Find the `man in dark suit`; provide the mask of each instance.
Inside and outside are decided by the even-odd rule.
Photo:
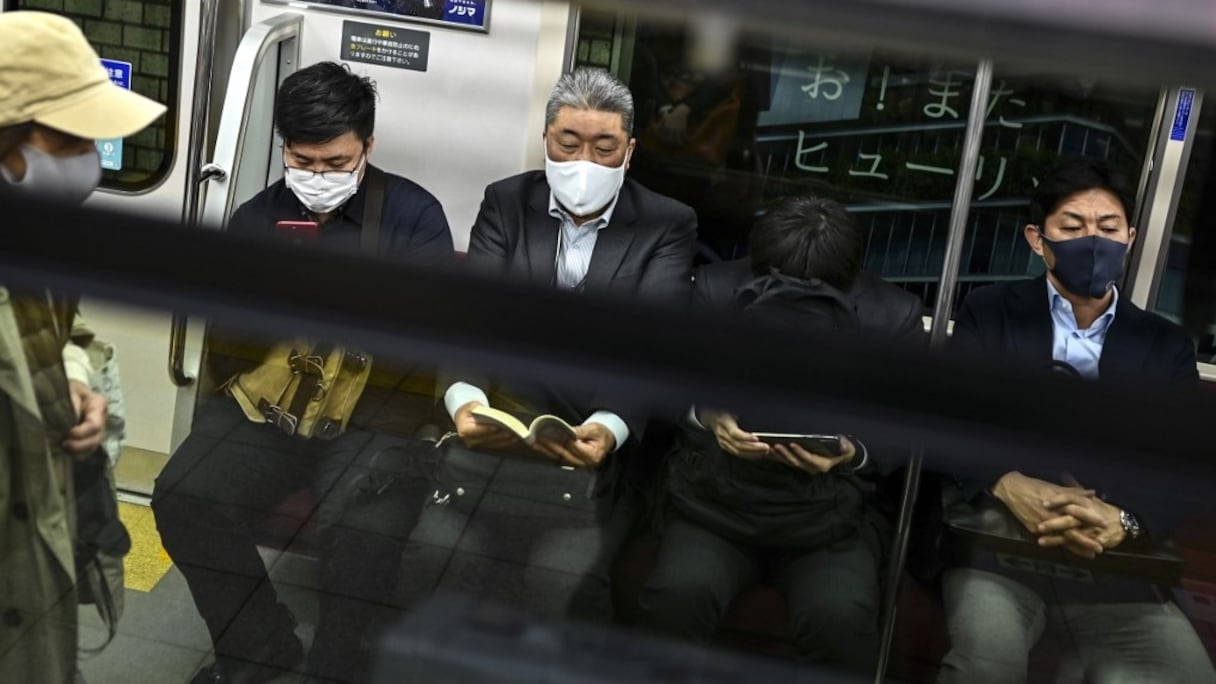
[[[737,416],[722,410],[695,407],[686,418],[679,447],[669,455],[664,530],[658,561],[639,598],[644,622],[657,630],[697,641],[709,641],[737,592],[768,574],[788,600],[794,639],[803,658],[872,673],[878,645],[879,561],[882,555],[884,526],[873,506],[877,457],[855,436],[838,435],[832,446],[819,451],[793,443],[772,444],[741,428]],[[786,331],[824,334],[871,333],[886,341],[916,345],[924,341],[920,299],[861,270],[866,237],[851,215],[838,203],[808,196],[784,200],[759,220],[750,233],[750,259],[709,265],[698,271],[694,299],[705,306]],[[788,432],[830,432],[830,425],[765,425],[765,415],[747,416],[748,425]]]
[[[513,595],[498,597],[515,603],[533,584],[550,612],[602,619],[609,615],[608,569],[628,529],[633,509],[626,497],[607,495],[619,482],[622,463],[637,441],[643,425],[618,397],[603,397],[593,388],[554,387],[548,382],[516,383],[509,387],[467,375],[447,388],[444,401],[462,446],[449,445],[449,469],[495,473],[470,520],[459,549],[514,562],[515,566],[471,571],[496,577],[485,586],[491,591],[518,589]],[[489,185],[472,231],[466,264],[476,272],[569,291],[675,303],[687,302],[696,230],[695,214],[689,207],[650,191],[625,176],[634,146],[632,97],[627,87],[604,70],[581,69],[558,80],[546,108],[545,171],[530,171]],[[494,395],[493,406],[525,417],[545,413],[556,414],[574,426],[575,437],[568,440],[543,438],[528,446],[504,429],[478,422],[471,411],[490,404]],[[494,466],[504,450],[525,455]],[[469,491],[477,485],[467,479],[452,491]],[[519,571],[525,576],[513,583],[502,574]],[[534,610],[536,601],[524,600]]]
[[[1034,369],[1062,369],[1085,380],[1118,381],[1181,388],[1193,387],[1198,379],[1192,342],[1181,328],[1132,304],[1116,286],[1137,233],[1127,220],[1131,201],[1125,181],[1101,163],[1074,159],[1058,166],[1043,179],[1032,201],[1025,239],[1049,269],[1045,277],[984,287],[970,295],[957,315],[950,349],[969,356]],[[1167,592],[1144,581],[1093,571],[1081,560],[1083,581],[1070,572],[1048,574],[1014,568],[994,554],[978,551],[943,573],[943,595],[952,647],[944,659],[938,682],[1025,682],[1028,677],[1028,655],[1050,621],[1063,621],[1077,644],[1077,663],[1087,681],[1212,682],[1216,676],[1197,636]],[[1050,473],[1027,474],[1012,469],[978,483],[962,481],[960,494],[970,504],[1006,510],[1044,546],[1059,546],[1085,560],[1111,549],[1132,550],[1168,536],[1168,505],[1162,508],[1150,490],[1112,487],[1102,499],[1094,492],[1106,490],[1100,473]]]

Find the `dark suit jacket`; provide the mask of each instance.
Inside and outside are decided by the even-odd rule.
[[[1053,331],[1046,280],[1044,276],[1037,279],[992,285],[977,289],[965,300],[956,317],[950,347],[952,352],[982,360],[1008,362],[1036,369],[1047,369],[1051,366],[1053,349]],[[1104,381],[1135,382],[1141,384],[1194,386],[1198,379],[1194,346],[1184,330],[1163,318],[1145,311],[1131,303],[1126,295],[1121,293],[1116,308],[1115,317],[1107,334],[1099,361],[1099,378]]]
[[[585,292],[639,298],[651,301],[685,303],[689,296],[696,231],[696,216],[692,209],[626,178],[609,224],[599,232],[584,284]],[[479,272],[521,280],[546,288],[555,284],[555,261],[560,221],[548,214],[550,189],[543,171],[531,171],[489,185],[472,231],[465,264]],[[554,413],[569,421],[580,422],[596,409],[616,412],[628,425],[633,436],[640,436],[643,425],[636,406],[589,391],[543,386],[514,385],[506,390],[531,403],[536,411]],[[486,381],[482,377],[469,382]]]
[[[609,224],[599,232],[585,282],[586,292],[633,296],[653,300],[685,301],[689,292],[696,233],[696,216],[692,209],[626,178]],[[466,260],[470,267],[489,273],[522,279],[547,288],[555,283],[555,260],[560,222],[548,214],[550,190],[543,171],[530,171],[489,185],[472,231]]]
[[[853,304],[864,330],[879,333],[898,344],[922,345],[926,338],[923,327],[923,303],[918,297],[867,272],[861,271],[846,295]],[[732,305],[736,289],[753,279],[750,262],[747,258],[702,265],[696,272],[693,293],[694,305],[713,307],[728,307]]]
[[[1053,330],[1046,280],[1044,276],[1037,279],[986,286],[971,292],[957,314],[949,348],[952,352],[990,363],[997,362],[1043,371],[1051,367],[1053,349]],[[1131,303],[1126,295],[1120,293],[1113,322],[1108,330],[1099,361],[1099,381],[1170,387],[1194,387],[1198,381],[1195,351],[1190,338],[1182,328]],[[1124,506],[1138,515],[1149,528],[1171,527],[1175,517],[1168,503],[1139,491],[1108,492],[1112,504]],[[964,495],[972,497],[1010,468],[992,474],[989,481],[969,480],[963,481]],[[1073,473],[1083,485],[1105,491],[1100,473]],[[1058,474],[1032,474],[1050,481],[1058,481]]]

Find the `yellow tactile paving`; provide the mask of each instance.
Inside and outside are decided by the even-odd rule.
[[[162,547],[152,511],[149,507],[119,501],[119,515],[132,538],[132,547],[130,553],[124,558],[124,585],[127,589],[145,592],[150,592],[172,567],[172,563],[167,553]]]

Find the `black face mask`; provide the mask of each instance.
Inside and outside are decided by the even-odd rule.
[[[1093,235],[1069,240],[1055,241],[1042,237],[1042,242],[1049,247],[1055,259],[1055,264],[1051,271],[1062,286],[1073,294],[1097,299],[1104,297],[1122,275],[1129,244]]]

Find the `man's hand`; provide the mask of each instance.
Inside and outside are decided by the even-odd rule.
[[[754,434],[744,431],[739,427],[736,417],[726,412],[713,409],[703,409],[698,412],[698,420],[714,434],[720,447],[729,454],[748,460],[758,460],[768,455],[770,451],[769,445],[762,442]]]
[[[600,423],[592,422],[574,427],[575,439],[564,442],[548,439],[538,439],[535,446],[537,450],[559,460],[566,465],[584,467],[598,465],[615,447],[615,438],[610,430]]]
[[[1099,554],[1102,550],[1115,548],[1124,541],[1126,535],[1121,522],[1120,509],[1094,496],[1081,496],[1075,493],[1065,493],[1048,499],[1048,508],[1059,515],[1055,518],[1039,524],[1040,544],[1044,546],[1064,546],[1070,550],[1082,545],[1091,550],[1094,541],[1101,547],[1093,551]],[[1070,518],[1082,524],[1070,525],[1064,521]]]
[[[814,453],[797,444],[774,445],[773,449],[775,457],[793,467],[798,468],[812,474],[822,474],[830,472],[834,468],[852,461],[856,454],[856,449],[852,442],[842,435],[839,437],[843,452],[838,456],[828,456]]]
[[[1094,496],[1094,491],[1077,487],[1068,487],[1025,476],[1018,472],[1012,471],[1004,475],[993,489],[993,494],[1002,501],[1025,528],[1033,534],[1040,535],[1040,525],[1049,522],[1048,530],[1064,535],[1063,545],[1070,551],[1082,557],[1092,558],[1103,550],[1102,544],[1092,536],[1081,532],[1090,518],[1080,519],[1064,511],[1052,509],[1049,503],[1059,497],[1069,495],[1081,498]]]
[[[77,380],[70,380],[69,385],[71,401],[77,422],[68,432],[62,444],[65,450],[80,460],[87,458],[97,449],[104,435],[107,416],[107,401],[103,395],[93,392],[89,386]]]
[[[457,433],[466,446],[473,449],[501,450],[518,444],[522,441],[512,432],[497,425],[479,423],[472,414],[472,410],[483,405],[477,401],[469,401],[459,407],[454,414],[454,422]]]

